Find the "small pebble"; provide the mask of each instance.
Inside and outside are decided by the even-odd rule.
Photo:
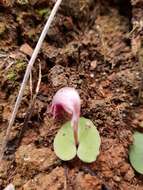
[[[97,67],[97,61],[95,60],[93,61],[92,61],[90,65],[90,69],[93,70]]]

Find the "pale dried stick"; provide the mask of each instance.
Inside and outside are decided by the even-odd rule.
[[[42,76],[41,69],[42,71],[40,61],[39,63],[39,78],[36,89],[36,97],[39,91],[40,87],[40,85]]]
[[[15,62],[16,61],[11,61],[7,67],[5,69],[5,74]]]
[[[18,139],[16,147],[18,147],[18,146],[20,143],[23,136],[23,134],[27,128],[28,124],[29,121],[31,117],[33,112],[33,108],[38,94],[40,87],[41,80],[42,76],[41,71],[41,65],[39,61],[39,76],[36,89],[35,92],[35,94],[31,97],[31,101],[28,108],[24,121],[23,126],[20,131],[19,136],[18,134]]]
[[[32,100],[33,95],[33,91],[32,78],[32,72],[31,70],[30,75],[29,85],[30,87],[31,98]]]
[[[54,18],[55,15],[62,1],[63,0],[57,0],[55,4],[47,21],[43,30],[36,46],[33,53],[31,58],[28,64],[24,77],[23,82],[22,82],[20,90],[15,104],[14,109],[12,113],[6,133],[5,137],[3,141],[1,150],[0,155],[0,163],[2,159],[4,154],[5,149],[10,133],[11,129],[13,124],[19,107],[22,99],[25,87],[31,71],[34,63],[36,59],[42,45],[44,39]]]
[[[104,62],[106,62],[106,57],[107,43],[105,41],[102,28],[101,28],[98,24],[96,28],[99,35],[99,36],[103,50]]]

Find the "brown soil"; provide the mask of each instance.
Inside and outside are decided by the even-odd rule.
[[[31,98],[29,82],[26,88],[22,103],[13,126],[3,161],[0,167],[0,190],[10,183],[14,183],[16,190],[115,190],[143,190],[143,176],[136,173],[131,166],[128,158],[129,146],[132,142],[132,135],[135,130],[140,130],[140,125],[143,121],[143,106],[142,83],[143,79],[142,62],[143,53],[142,46],[142,20],[143,4],[142,0],[134,0],[130,1],[118,0],[101,1],[87,0],[72,0],[70,1],[64,0],[63,3],[45,40],[38,58],[33,69],[33,95],[38,79],[38,66],[40,61],[42,68],[42,81],[38,95],[34,106],[32,110],[32,115],[30,121],[24,122]],[[0,77],[1,81],[0,86],[0,145],[4,136],[6,129],[25,70],[28,61],[38,39],[47,17],[55,1],[19,0],[1,0],[0,5]],[[91,164],[84,164],[77,158],[69,162],[64,162],[58,159],[54,153],[53,148],[53,140],[60,126],[60,122],[54,122],[50,115],[46,115],[46,110],[50,103],[55,92],[63,86],[71,86],[77,88],[82,100],[82,111],[81,115],[92,120],[96,125],[101,135],[102,143],[100,154],[95,162]]]

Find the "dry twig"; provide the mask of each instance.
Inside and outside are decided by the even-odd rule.
[[[20,143],[23,135],[23,134],[26,130],[28,125],[28,123],[31,117],[33,112],[33,108],[38,94],[40,87],[41,80],[42,76],[41,71],[41,65],[39,61],[39,76],[38,80],[37,85],[34,96],[32,96],[32,99],[28,108],[24,121],[22,129],[21,129],[19,134],[18,137],[18,141],[16,145],[17,148]]]
[[[33,91],[32,78],[32,72],[31,70],[30,75],[29,85],[30,87],[31,98],[32,100],[33,95]]]
[[[16,116],[18,110],[22,99],[26,84],[33,66],[34,63],[36,59],[41,47],[47,33],[51,24],[58,9],[62,1],[63,0],[57,0],[54,7],[53,8],[49,17],[42,32],[37,44],[35,48],[33,53],[26,70],[23,81],[21,85],[21,87],[15,104],[14,109],[12,113],[6,133],[5,137],[3,141],[1,150],[0,155],[0,163],[3,157],[6,145],[9,138],[10,132]]]

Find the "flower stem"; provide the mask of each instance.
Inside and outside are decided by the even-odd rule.
[[[78,124],[74,125],[73,129],[74,131],[74,137],[75,145],[78,146]]]

